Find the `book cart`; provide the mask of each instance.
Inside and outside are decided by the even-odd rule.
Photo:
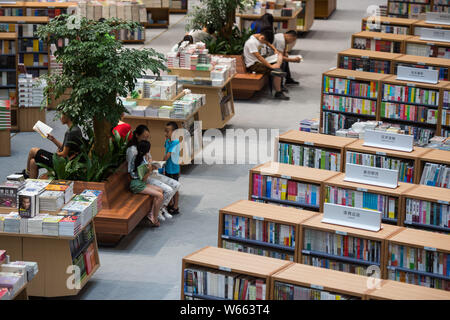
[[[304,300],[338,300],[351,299],[359,300],[364,299],[367,289],[368,277],[360,275],[346,273],[338,271],[315,267],[303,264],[295,263],[276,273],[271,278],[271,300],[290,300],[294,298],[288,296],[290,292],[295,292],[296,290],[291,290],[292,286],[303,288],[303,295],[307,295]],[[334,295],[331,298],[328,294]]]
[[[413,35],[413,25],[420,20],[400,18],[386,17],[381,16],[376,18],[376,20],[372,21],[373,24],[380,24],[375,28],[371,28],[370,18],[366,17],[362,19],[361,31],[370,31],[375,32],[390,33],[402,35]]]
[[[259,165],[250,170],[249,175],[249,200],[260,202],[271,203],[322,212],[323,208],[323,198],[322,189],[324,181],[340,173],[337,172],[274,162],[267,162],[267,163]]]
[[[404,196],[405,199],[403,203],[404,207],[403,212],[404,216],[403,219],[405,227],[411,227],[425,230],[441,232],[450,234],[450,224],[449,226],[450,217],[449,213],[450,209],[450,189],[423,185],[416,185],[415,188],[410,189]]]
[[[424,154],[419,160],[419,165],[418,169],[419,169],[418,175],[420,178],[418,183],[428,185],[430,185],[426,183],[431,180],[426,179],[422,182],[423,176],[426,170],[426,166],[429,165],[435,166],[437,165],[441,166],[439,171],[445,171],[446,168],[450,168],[450,151],[444,150],[434,149],[430,149],[430,151]],[[437,179],[435,176],[435,172],[431,172],[433,173],[433,180]],[[437,186],[436,181],[430,186]],[[448,188],[450,186],[445,186]]]
[[[367,300],[450,300],[450,293],[442,290],[421,286],[413,285],[406,283],[396,281],[388,280],[382,280],[381,284],[379,289],[376,288],[367,292],[366,297]]]
[[[402,54],[397,54],[384,52],[367,50],[355,49],[348,49],[338,53],[337,64],[338,68],[362,71],[386,74],[391,74],[392,63],[395,59],[400,57]]]
[[[403,223],[404,197],[408,190],[415,187],[409,183],[400,183],[396,189],[345,181],[345,174],[343,173],[329,179],[324,182],[324,191],[325,203],[331,203],[356,207],[358,197],[362,204],[361,208],[372,209],[382,212],[382,223],[392,224],[402,226]],[[345,201],[349,199],[355,202],[351,204]],[[346,193],[349,195],[347,198]]]
[[[351,40],[352,48],[357,49],[376,51],[394,53],[405,53],[405,41],[412,36],[406,35],[365,31],[361,31],[361,32],[353,34]]]
[[[199,112],[199,119],[202,123],[202,130],[213,129],[221,129],[234,117],[235,112],[232,85],[231,83],[234,76],[230,76],[221,86],[204,85],[187,83],[183,83],[183,87],[191,90],[192,93],[206,94],[206,104]],[[169,74],[181,77],[194,78],[211,78],[210,71],[191,70],[179,68],[171,68]]]
[[[224,208],[219,211],[218,244],[218,248],[223,248],[286,260],[293,261],[298,261],[300,233],[300,223],[319,213],[287,207],[281,207],[276,205],[266,204],[245,200],[241,200],[230,205]]]
[[[381,81],[388,76],[382,74],[341,69],[333,69],[323,74],[322,81],[321,109],[320,125],[324,134],[331,134],[335,132],[336,128],[336,124],[335,117],[346,116],[362,118],[366,120],[377,120],[377,107],[380,101],[380,95]]]
[[[421,34],[421,30],[425,28],[428,29],[435,29],[450,30],[450,25],[441,24],[427,23],[426,20],[418,20],[417,22],[413,24],[412,32],[411,34],[416,36],[420,36]],[[449,2],[449,6],[450,8],[450,4]]]
[[[419,168],[419,160],[423,155],[429,151],[429,149],[417,147],[414,147],[413,152],[405,152],[381,148],[363,146],[364,140],[358,140],[346,147],[346,154],[347,162],[359,164],[363,164],[350,158],[353,161],[349,161],[350,154],[355,153],[365,155],[371,155],[373,161],[370,166],[375,166],[375,159],[381,156],[381,163],[385,160],[400,160],[399,178],[399,182],[402,182],[415,183],[420,179],[417,168]],[[408,175],[407,167],[411,168]]]
[[[449,58],[450,56],[449,52],[450,50],[450,42],[423,40],[420,39],[420,36],[412,36],[405,40],[406,46],[406,54],[420,56],[428,57]]]
[[[315,15],[314,13],[315,18],[317,18],[328,19],[331,15],[336,9],[337,4],[337,0],[315,0]]]
[[[419,18],[420,14],[427,12],[431,10],[431,5],[433,0],[423,0],[419,1],[415,0],[388,0],[387,5],[387,14],[389,17],[410,18]]]
[[[417,285],[427,286],[450,291],[450,271],[448,262],[450,251],[450,237],[449,235],[419,230],[404,228],[401,232],[389,238],[386,252],[388,279],[403,282],[411,283]]]
[[[93,219],[85,226],[81,228],[77,235],[72,237],[39,235],[23,233],[10,233],[0,232],[0,242],[5,250],[7,250],[12,260],[19,261],[34,261],[38,263],[39,268],[39,272],[28,285],[27,292],[29,296],[48,297],[53,297],[72,296],[77,295],[99,268],[100,263]],[[67,273],[68,267],[75,265],[79,265],[79,259],[83,260],[83,254],[91,244],[93,244],[95,261],[96,264],[88,275],[82,276],[80,273],[81,281],[79,288],[68,289],[67,285],[69,278],[73,274]],[[93,230],[93,238],[87,242],[77,250],[72,250],[71,246],[71,242],[81,235],[87,226],[91,226]]]
[[[403,228],[387,224],[381,224],[381,229],[377,232],[336,225],[322,222],[323,214],[319,214],[302,223],[300,244],[301,250],[299,263],[356,274],[365,275],[368,267],[374,265],[380,268],[381,278],[386,278],[386,259],[387,241],[388,237],[400,232]]]
[[[345,154],[344,147],[358,140],[353,138],[339,137],[334,137],[331,141],[329,135],[320,134],[294,130],[290,130],[275,139],[274,161],[282,163],[293,164],[303,166],[343,172],[345,167],[343,158]],[[309,159],[317,159],[316,154],[320,155],[322,161],[319,166],[313,165]],[[293,150],[297,148],[300,150],[298,154]],[[333,164],[332,157],[337,160]]]
[[[185,298],[211,300],[223,300],[223,298],[206,294],[193,293],[185,291],[187,284],[184,271],[188,268],[198,268],[205,269],[213,273],[219,273],[233,275],[240,275],[259,279],[263,281],[265,285],[265,290],[264,295],[266,300],[270,299],[271,286],[270,277],[278,271],[292,264],[292,262],[266,257],[260,256],[219,248],[207,246],[193,253],[186,256],[182,259],[181,288],[181,300],[187,299]]]
[[[8,90],[10,99],[16,100],[18,96],[17,76],[18,72],[17,68],[18,50],[18,44],[17,33],[7,32],[0,32],[0,41],[2,44],[2,51],[1,56],[6,57],[7,63],[1,66],[0,72],[13,73],[15,79],[14,84],[0,86],[0,89],[4,89]],[[10,156],[10,131],[18,131],[19,126],[18,123],[18,106],[11,104],[10,109],[10,122],[11,126],[10,129],[4,130],[0,130],[0,156]],[[9,50],[9,46],[15,50],[12,54]]]
[[[439,80],[443,80],[447,81],[450,80],[450,59],[439,58],[431,57],[427,57],[412,55],[403,55],[393,60],[393,65],[392,74],[397,74],[397,70],[398,66],[402,66],[418,68],[431,69],[439,71]]]
[[[173,10],[167,7],[158,8],[152,7],[148,7],[146,8],[147,14],[147,22],[142,24],[146,28],[168,28],[170,23],[170,14]],[[153,21],[148,20],[149,15],[151,15],[151,20]],[[164,23],[160,22],[164,21]]]

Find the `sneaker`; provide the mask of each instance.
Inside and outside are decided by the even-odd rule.
[[[287,73],[286,75],[286,72],[285,72],[280,69],[274,69],[271,71],[271,75],[273,76],[282,77],[286,77]]]
[[[275,99],[284,100],[290,100],[290,98],[288,96],[284,95],[284,94],[281,90],[280,92],[276,92],[274,97]]]
[[[176,215],[180,213],[179,208],[175,209],[172,207],[169,211],[171,215]]]
[[[158,219],[161,221],[165,221],[166,220],[164,216],[162,215],[161,210],[158,216]]]
[[[300,83],[300,82],[293,80],[295,79],[290,78],[288,79],[286,79],[285,84],[286,85],[299,85]]]
[[[167,219],[171,219],[173,218],[171,214],[165,209],[167,208],[162,208],[161,210],[163,214],[163,216]]]
[[[23,175],[24,177],[24,179],[29,179],[29,175],[27,174],[27,170],[25,169],[23,169],[23,171],[15,174]]]
[[[287,93],[290,91],[285,87],[282,87],[281,90],[282,92]]]

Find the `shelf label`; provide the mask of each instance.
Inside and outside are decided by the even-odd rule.
[[[229,236],[227,235],[222,235],[222,239],[229,239]]]
[[[345,176],[344,180],[347,181],[360,183],[378,186],[396,189],[398,186],[398,170],[394,170],[367,166],[348,163],[346,163]]]
[[[427,64],[423,62],[417,62],[418,65],[422,65],[424,66]]]
[[[408,67],[404,66],[398,66],[397,71],[397,80],[402,80],[419,82],[426,83],[437,84],[439,81],[439,71],[435,70],[419,68]],[[408,82],[408,86],[410,85]]]
[[[281,178],[290,180],[291,178],[291,176],[283,175],[281,175]]]
[[[430,247],[424,247],[424,249],[428,251],[432,251],[435,252],[436,250],[436,248]]]
[[[346,236],[347,234],[347,232],[343,232],[343,231],[336,230],[335,232],[336,234]]]
[[[376,155],[385,156],[387,155],[385,154],[387,153],[378,151],[377,150]]]
[[[185,297],[186,296],[188,296],[192,297],[194,295],[192,293],[188,292],[184,292]]]
[[[24,24],[26,22],[24,21],[17,21],[18,24]]]
[[[323,286],[322,286],[311,284],[310,286],[312,289],[323,290]]]
[[[264,221],[264,218],[262,217],[257,216],[253,216],[254,221],[255,220]]]
[[[361,56],[362,59],[369,59],[369,56]]]
[[[347,76],[347,79],[350,80],[355,80],[355,77],[351,76]]]
[[[413,152],[414,137],[413,135],[409,135],[373,130],[366,130],[364,134],[364,141],[363,145],[365,146],[381,148],[407,152]]]
[[[449,205],[449,202],[447,201],[441,200],[436,201],[440,204]]]
[[[357,191],[363,192],[367,192],[368,190],[364,188],[357,188]]]
[[[219,270],[227,272],[231,272],[231,268],[220,266],[219,265]]]
[[[391,270],[395,270],[395,267],[389,265],[388,267],[387,265],[387,269]]]
[[[438,12],[427,12],[426,15],[426,23],[435,24],[441,24],[450,25],[450,13]]]
[[[254,199],[258,199],[258,196],[254,195],[252,195],[253,200]]]
[[[423,40],[439,41],[446,42],[450,42],[450,30],[439,29],[423,28],[422,28],[420,32],[420,39]]]
[[[308,255],[310,254],[310,251],[306,250],[302,250],[302,253]]]
[[[350,207],[336,204],[324,203],[324,212],[322,222],[350,227],[372,231],[379,231],[381,228],[381,212],[379,211],[357,208]],[[338,231],[335,232],[338,234]]]
[[[415,84],[413,83],[407,83],[407,86],[411,87],[415,87]]]
[[[312,142],[305,141],[304,143],[305,145],[314,146],[314,143]]]
[[[372,39],[380,41],[382,39],[379,37],[375,37]]]

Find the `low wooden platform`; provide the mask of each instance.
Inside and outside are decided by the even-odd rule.
[[[249,99],[253,96],[255,92],[262,90],[268,82],[269,78],[267,76],[260,74],[249,73],[245,66],[244,60],[242,55],[236,55],[230,57],[236,58],[236,72],[237,72],[232,81],[233,95],[234,99]]]

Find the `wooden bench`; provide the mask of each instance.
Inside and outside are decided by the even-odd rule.
[[[101,244],[116,244],[122,237],[131,233],[134,229],[150,210],[152,205],[152,197],[140,194],[133,194],[129,189],[130,177],[127,171],[126,162],[105,182],[100,183],[75,181],[74,192],[79,193],[86,189],[94,189],[103,191],[102,209],[94,219],[98,242]]]
[[[236,58],[236,71],[237,73],[233,79],[232,82],[233,97],[236,99],[250,99],[254,93],[263,89],[268,82],[269,77],[265,75],[259,74],[249,73],[245,66],[244,60],[242,55],[234,55],[229,57]]]

